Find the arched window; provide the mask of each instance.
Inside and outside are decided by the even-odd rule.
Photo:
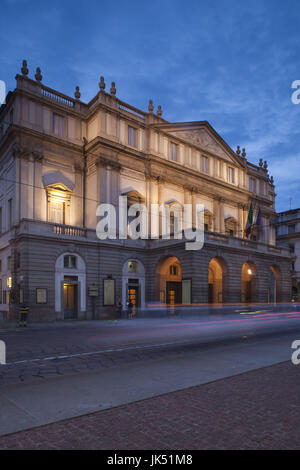
[[[128,273],[133,272],[137,273],[138,271],[138,262],[136,261],[129,261],[128,264]]]
[[[65,255],[64,258],[64,267],[66,268],[70,268],[75,269],[77,266],[77,259],[75,255]]]

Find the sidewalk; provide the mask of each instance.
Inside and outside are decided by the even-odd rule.
[[[300,366],[294,366],[289,361],[231,377],[128,404],[83,416],[62,421],[6,436],[0,438],[0,449],[112,449],[116,450],[151,449],[300,449],[299,423],[300,419]]]

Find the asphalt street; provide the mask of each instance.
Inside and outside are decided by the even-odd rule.
[[[257,306],[245,307],[235,306],[207,311],[199,307],[199,315],[180,315],[161,318],[138,318],[131,320],[66,322],[47,324],[33,324],[26,328],[9,328],[0,330],[0,339],[5,341],[7,349],[7,365],[0,365],[0,435],[104,409],[196,385],[285,361],[290,360],[292,352],[291,345],[294,340],[300,339],[300,309],[298,305],[278,306]]]

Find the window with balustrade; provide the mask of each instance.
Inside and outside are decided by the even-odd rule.
[[[225,219],[225,234],[228,236],[233,237],[237,237],[238,235],[238,224],[235,218],[233,217],[227,217],[229,218]]]
[[[71,196],[71,192],[62,185],[58,184],[56,185],[49,186],[46,188],[47,194],[48,207],[47,214],[47,221],[57,224],[69,224],[70,200]]]

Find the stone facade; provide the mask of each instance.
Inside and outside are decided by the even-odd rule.
[[[72,318],[102,318],[115,314],[120,301],[124,306],[131,295],[137,308],[153,303],[262,302],[290,300],[290,250],[277,247],[275,241],[275,190],[273,180],[268,174],[267,163],[260,160],[258,166],[247,161],[245,149],[234,152],[206,121],[170,123],[163,119],[160,105],[155,115],[151,99],[146,113],[118,99],[114,82],[107,94],[103,77],[99,81],[100,92],[88,103],[80,101],[80,89],[76,87],[74,99],[43,85],[41,71],[37,70],[34,80],[28,77],[27,62],[16,77],[17,86],[0,109],[0,208],[1,310],[5,318],[15,319],[21,302],[29,305],[32,319],[37,320]],[[149,240],[98,240],[95,229],[99,220],[95,212],[100,203],[111,203],[118,209],[119,195],[127,196],[129,203],[144,202],[149,213]],[[185,240],[161,239],[161,220],[151,219],[152,203],[170,207],[171,212],[187,203],[193,204],[192,225],[195,226],[197,203],[204,206],[205,242],[203,250],[185,250]],[[252,230],[251,239],[246,239],[244,230],[251,201],[255,209],[261,208],[262,223],[259,230]],[[158,239],[150,239],[150,233],[155,233]]]
[[[277,242],[278,246],[286,247],[290,252],[293,259],[292,268],[292,284],[293,296],[295,300],[300,300],[300,208],[282,212],[278,214],[277,224],[276,228]]]

